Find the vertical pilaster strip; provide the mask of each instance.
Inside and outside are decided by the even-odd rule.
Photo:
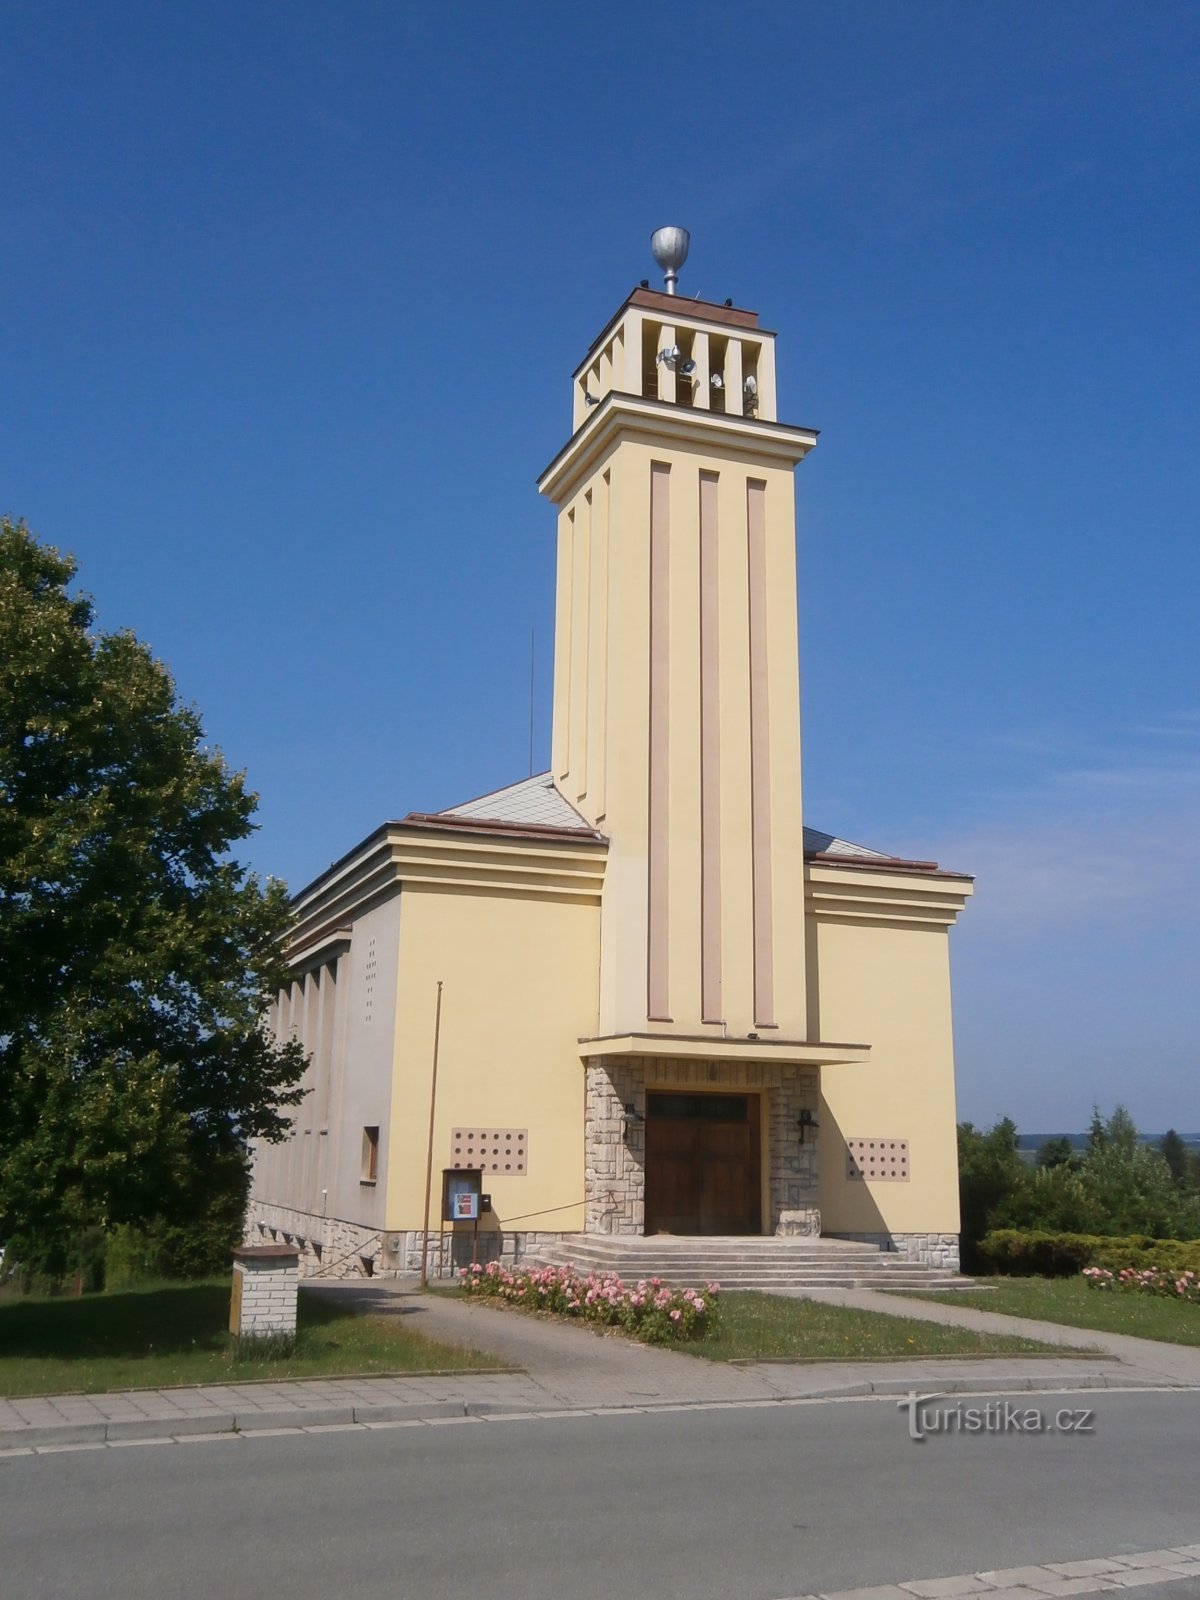
[[[322,1111],[328,1092],[328,1061],[326,1049],[326,1007],[328,983],[328,965],[324,963],[314,969],[312,976],[316,992],[315,1025],[310,1040],[313,1056],[315,1082],[311,1094],[311,1121],[309,1169],[307,1182],[309,1210],[319,1211],[319,1191],[322,1185],[323,1150],[324,1142],[321,1137],[323,1125]]]
[[[556,671],[558,666],[560,648],[562,652],[563,723],[559,755],[558,776],[563,782],[568,778],[571,760],[571,710],[573,694],[574,577],[575,555],[575,513],[573,508],[567,512],[564,522],[564,539],[560,544],[560,594],[564,597],[556,618]],[[561,574],[561,563],[566,560],[565,586]],[[564,626],[566,631],[564,641],[559,632]]]
[[[751,479],[747,485],[750,712],[754,979],[754,1017],[757,1025],[774,1026],[772,863],[771,857],[770,744],[769,731],[765,482]]]
[[[253,1144],[254,1162],[252,1197],[260,1200],[273,1199],[276,1192],[276,1176],[280,1147],[278,1143],[269,1144],[263,1139]],[[283,1042],[281,1018],[281,990],[277,992],[267,1012],[267,1029],[275,1044]]]
[[[604,817],[606,808],[607,763],[608,745],[607,702],[609,662],[609,564],[611,488],[610,474],[606,471],[601,477],[599,489],[599,508],[593,512],[593,569],[594,625],[592,631],[595,651],[594,688],[595,702],[590,719],[594,754],[591,761],[592,811],[598,821]]]
[[[575,580],[579,591],[575,599],[573,631],[576,641],[572,649],[579,680],[571,691],[576,704],[573,725],[575,752],[572,762],[572,779],[577,799],[584,800],[588,789],[589,699],[590,693],[591,651],[590,643],[593,511],[592,492],[589,488],[583,496],[582,516],[576,526]]]
[[[338,960],[335,956],[321,968],[322,1001],[320,1046],[323,1076],[317,1115],[318,1150],[319,1154],[317,1188],[328,1190],[331,1176],[330,1110],[334,1091],[334,1045],[337,1004],[337,972]]]
[[[345,1126],[347,1113],[352,1109],[346,1105],[347,1058],[353,988],[352,981],[352,956],[349,952],[337,959],[333,971],[336,990],[331,1060],[331,1080],[335,1088],[331,1098],[329,1143],[331,1152],[329,1173],[330,1203],[329,1209],[336,1216],[340,1213],[337,1205],[338,1187],[350,1175],[344,1171]],[[397,1022],[397,1007],[393,999],[389,1021],[394,1057]],[[404,899],[402,891],[397,913],[402,919],[404,914]],[[391,1112],[391,1094],[388,1096],[388,1118]],[[323,1243],[328,1243],[328,1230],[324,1230]],[[393,1147],[389,1131],[389,1150]]]
[[[666,463],[651,462],[650,493],[650,567],[648,861],[647,1009],[651,1020],[669,1020],[669,779],[670,763],[668,713],[669,679],[669,608],[670,468]]]
[[[280,1186],[280,1198],[285,1206],[295,1207],[297,1187],[296,1172],[300,1111],[294,1107],[289,1122],[284,1169]],[[289,978],[286,1007],[286,1036],[289,1040],[300,1037],[300,1027],[297,1015],[298,1011],[297,996],[303,997],[302,979]]]
[[[298,1210],[311,1211],[311,1195],[315,1156],[315,1108],[316,1086],[319,1063],[316,1047],[320,999],[320,991],[317,969],[311,969],[303,975],[304,993],[302,1037],[309,1059],[302,1082],[307,1094],[301,1104],[301,1138],[299,1154]]]
[[[699,481],[700,692],[701,850],[701,997],[703,1022],[720,1022],[723,1015],[721,948],[720,738],[719,587],[718,544],[717,473],[701,471]]]

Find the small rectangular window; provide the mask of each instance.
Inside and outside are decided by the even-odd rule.
[[[363,1126],[361,1183],[373,1183],[377,1181],[379,1138],[379,1126]]]

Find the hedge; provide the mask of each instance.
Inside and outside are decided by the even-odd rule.
[[[1200,1240],[1159,1240],[1146,1235],[1110,1237],[1071,1233],[1052,1233],[1008,1229],[991,1231],[978,1244],[979,1253],[993,1271],[1003,1275],[1056,1277],[1075,1275],[1090,1265],[1118,1271],[1122,1268],[1162,1268],[1169,1271],[1200,1270]]]

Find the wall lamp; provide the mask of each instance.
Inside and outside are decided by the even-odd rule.
[[[591,394],[590,391],[585,390],[584,398],[587,406],[592,407],[600,404],[600,398]]]
[[[805,1145],[807,1133],[814,1132],[819,1128],[819,1124],[810,1108],[805,1107],[800,1110],[798,1117],[799,1141],[801,1145]]]
[[[645,1116],[637,1110],[633,1102],[623,1104],[623,1130],[625,1138],[628,1139],[632,1131],[645,1127]]]
[[[710,376],[710,387],[714,390],[723,390],[725,386],[723,375],[719,372],[713,372]]]

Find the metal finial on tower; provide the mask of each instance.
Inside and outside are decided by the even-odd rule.
[[[690,243],[690,232],[682,227],[669,226],[657,229],[651,236],[651,248],[656,263],[664,270],[666,293],[675,295],[679,269],[687,259]]]

